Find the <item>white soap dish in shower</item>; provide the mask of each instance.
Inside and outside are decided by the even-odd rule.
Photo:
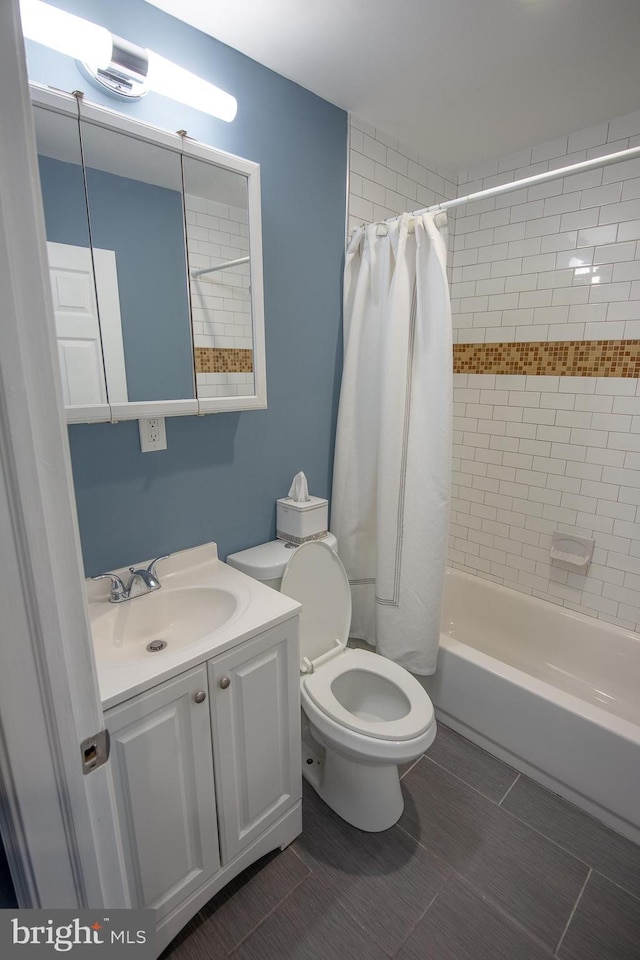
[[[554,531],[552,535],[551,554],[551,560],[574,570],[585,570],[591,561],[595,544],[595,539],[578,536],[558,531]]]

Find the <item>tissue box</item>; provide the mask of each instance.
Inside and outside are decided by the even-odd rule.
[[[277,512],[277,525],[276,535],[278,539],[300,544],[309,540],[321,539],[327,536],[328,530],[328,500],[316,497],[311,497],[306,501],[296,501],[289,497],[276,500]]]

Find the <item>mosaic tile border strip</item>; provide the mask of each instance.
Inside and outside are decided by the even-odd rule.
[[[194,347],[195,369],[197,373],[253,373],[253,351],[249,349]]]
[[[453,355],[453,373],[471,374],[543,375],[583,377],[607,377],[640,378],[640,340],[574,340],[562,341],[473,343],[454,344]]]

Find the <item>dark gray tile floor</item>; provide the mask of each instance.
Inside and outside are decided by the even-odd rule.
[[[286,851],[268,856],[245,872],[208,903],[163,954],[163,960],[383,960],[550,960],[640,960],[640,848],[441,725],[429,753],[402,771],[406,808],[397,826],[381,834],[365,834],[341,821],[305,784],[303,833]]]

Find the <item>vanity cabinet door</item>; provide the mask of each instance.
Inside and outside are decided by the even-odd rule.
[[[220,868],[219,857],[206,666],[202,665],[108,711],[104,717],[111,736],[111,780],[132,907],[156,908],[158,923]]]
[[[213,737],[222,862],[227,864],[285,813],[301,797],[301,759],[297,617],[216,658],[209,663]]]

